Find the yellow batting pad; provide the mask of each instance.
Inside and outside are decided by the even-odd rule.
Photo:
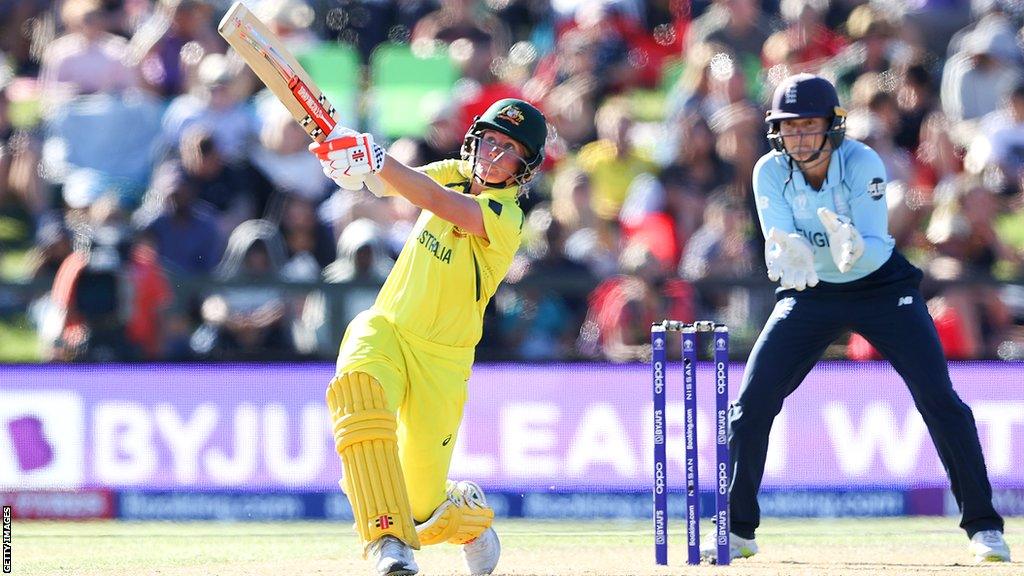
[[[411,510],[399,461],[396,429],[397,425],[394,413],[388,410],[383,388],[377,380],[365,373],[355,372],[341,375],[332,380],[326,395],[333,423],[336,448],[343,461],[343,479],[341,483],[353,510],[355,526],[365,545],[387,534],[393,535],[417,550],[420,546],[417,533],[413,526]]]
[[[431,545],[446,542],[457,544],[465,544],[475,539],[493,524],[494,512],[487,504],[482,490],[475,483],[467,481],[455,482],[449,480],[446,500],[438,507],[428,520],[416,527],[422,545]]]

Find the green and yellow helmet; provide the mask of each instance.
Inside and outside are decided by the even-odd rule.
[[[481,115],[476,117],[466,134],[462,149],[462,159],[472,160],[476,152],[478,140],[484,130],[494,130],[500,132],[522,144],[527,153],[523,165],[513,178],[517,184],[522,185],[531,180],[544,160],[545,145],[547,138],[547,122],[543,114],[534,106],[520,99],[506,98],[495,102]]]

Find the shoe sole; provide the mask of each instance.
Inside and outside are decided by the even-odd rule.
[[[414,576],[419,572],[416,570],[411,570],[404,568],[398,568],[387,572],[385,576]]]

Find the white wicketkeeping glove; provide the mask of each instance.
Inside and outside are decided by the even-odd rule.
[[[323,143],[311,145],[309,150],[316,155],[322,166],[324,174],[341,187],[348,190],[361,190],[364,184],[375,196],[382,197],[387,187],[377,174],[382,168],[385,158],[385,150],[374,142],[372,134],[366,133],[360,134],[349,128],[342,127],[339,123]]]
[[[831,254],[834,262],[841,273],[848,272],[864,253],[864,239],[853,225],[849,217],[839,215],[824,207],[820,207],[817,212],[818,218],[826,229],[829,240]]]
[[[787,289],[794,288],[799,291],[815,286],[819,280],[814,268],[814,256],[813,249],[809,242],[799,233],[786,234],[773,227],[769,231],[766,241],[765,252],[768,277],[773,281],[779,281],[782,288]]]

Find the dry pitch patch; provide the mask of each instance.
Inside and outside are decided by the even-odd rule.
[[[684,537],[679,520],[670,525],[670,567],[654,566],[650,522],[584,521],[575,522],[500,521],[497,526],[503,542],[503,557],[496,574],[523,576],[598,575],[657,575],[722,574],[759,576],[842,575],[1024,575],[1024,519],[1010,518],[1007,523],[1007,538],[1016,561],[1011,564],[973,565],[966,549],[967,541],[953,518],[912,518],[908,519],[820,520],[767,520],[757,537],[763,553],[728,567],[686,567]],[[374,575],[370,563],[360,559],[354,535],[349,525],[317,522],[273,523],[152,523],[106,522],[59,523],[14,521],[12,545],[13,575],[168,575],[209,576]],[[464,575],[457,546],[441,546],[425,549],[416,555],[423,575]]]

